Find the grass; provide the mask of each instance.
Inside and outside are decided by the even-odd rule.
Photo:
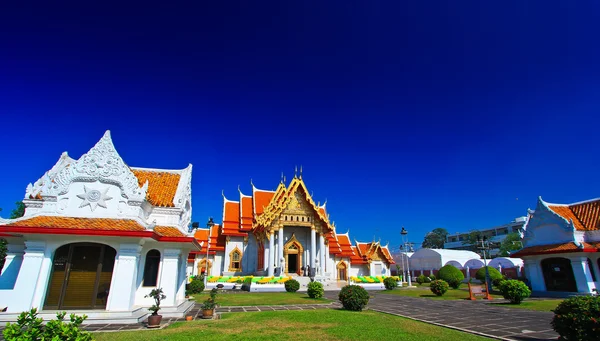
[[[545,311],[549,312],[556,308],[559,303],[562,302],[562,299],[547,299],[543,300],[526,300],[517,305],[518,304],[502,303],[494,303],[491,305],[496,306],[510,308],[514,308],[531,310],[540,311]]]
[[[222,293],[218,294],[216,300],[220,306],[248,306],[271,305],[286,305],[309,304],[322,304],[332,302],[329,300],[324,298],[318,299],[312,299],[305,293],[300,293],[276,292],[274,293],[232,293],[234,294]],[[209,297],[208,292],[197,295],[193,295],[196,302],[202,302]]]
[[[461,287],[458,289],[450,289],[442,296],[437,296],[432,293],[428,285],[427,286],[423,285],[416,288],[407,288],[391,290],[392,291],[386,290],[381,292],[382,294],[386,294],[402,296],[410,297],[423,298],[442,300],[450,300],[467,299],[469,296],[469,292],[467,287]],[[491,298],[502,298],[502,295],[491,294]],[[476,298],[481,299],[481,296]]]
[[[431,341],[440,340],[452,340],[471,341],[488,339],[478,336],[373,311],[351,312],[342,310],[322,309],[324,310],[263,312],[249,313],[230,313],[222,315],[222,319],[218,320],[179,322],[163,330],[102,333],[93,333],[98,341],[108,341],[112,340],[125,341],[141,340],[150,341],[166,340],[173,341],[202,339],[219,340],[288,340],[292,339],[303,340],[379,340]]]

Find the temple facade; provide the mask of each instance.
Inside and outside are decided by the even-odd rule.
[[[536,209],[529,211],[529,218],[525,228],[525,233],[523,241],[523,248],[510,256],[523,258],[525,275],[531,283],[533,291],[543,295],[554,293],[575,293],[588,294],[600,286],[600,230],[600,198],[571,204],[557,204],[547,203],[539,197]]]
[[[208,249],[190,253],[188,273],[196,275],[208,270],[208,274],[214,276],[244,275],[279,276],[310,276],[322,280],[347,280],[351,276],[372,275],[390,275],[390,266],[395,263],[387,246],[383,246],[378,242],[358,242],[352,243],[348,232],[344,234],[338,233],[326,210],[326,204],[321,205],[314,201],[301,176],[295,176],[287,186],[283,177],[275,191],[257,189],[252,183],[252,195],[245,195],[238,189],[240,199],[230,200],[223,195],[223,208],[222,223],[214,225],[209,229],[195,229],[195,236],[201,245],[208,245]]]
[[[108,130],[97,144],[77,160],[63,153],[56,164],[37,181],[27,186],[24,199],[25,215],[17,219],[0,219],[0,236],[8,241],[8,254],[0,276],[0,309],[6,308],[6,312],[0,313],[0,322],[13,321],[20,312],[35,308],[46,311],[67,310],[86,310],[91,321],[118,319],[121,323],[136,322],[146,316],[153,300],[145,296],[153,289],[162,288],[166,297],[162,305],[161,313],[166,316],[181,316],[191,305],[185,298],[186,268],[188,254],[193,250],[200,251],[200,244],[188,231],[191,218],[191,165],[178,171],[129,167],[117,153]]]

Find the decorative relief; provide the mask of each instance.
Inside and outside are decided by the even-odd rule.
[[[93,211],[99,206],[107,209],[106,201],[110,200],[113,198],[107,195],[109,188],[106,188],[103,193],[98,190],[94,189],[90,189],[84,185],[84,194],[78,194],[77,197],[83,200],[79,207],[81,208],[89,205],[92,211]]]

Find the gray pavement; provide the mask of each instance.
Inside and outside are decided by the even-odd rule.
[[[404,317],[432,324],[503,340],[557,340],[558,334],[554,332],[550,324],[554,313],[496,306],[492,303],[481,300],[476,301],[460,300],[437,300],[399,296],[379,293],[375,293],[368,305],[368,309]],[[330,300],[335,298],[333,294],[325,294]],[[504,300],[493,300],[497,303]]]

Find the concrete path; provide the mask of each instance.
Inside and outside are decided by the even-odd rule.
[[[559,335],[553,331],[550,323],[554,313],[514,308],[507,308],[496,306],[482,300],[478,301],[458,300],[436,300],[420,298],[407,297],[378,293],[369,302],[368,308],[380,312],[387,313],[437,325],[503,340],[556,340]],[[325,295],[332,300],[333,295]]]

